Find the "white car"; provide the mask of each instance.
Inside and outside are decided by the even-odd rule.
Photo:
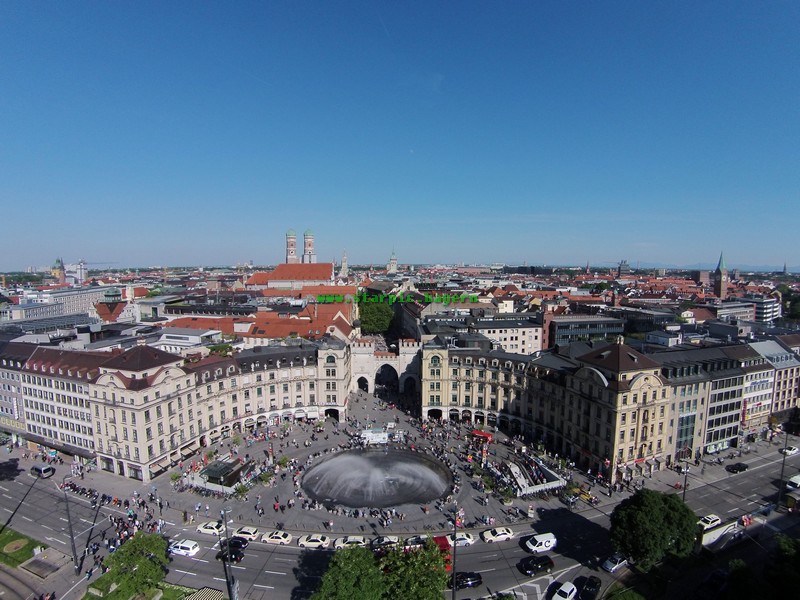
[[[302,548],[318,548],[327,549],[330,544],[330,538],[321,534],[308,534],[297,539],[298,546]]]
[[[474,538],[471,534],[464,532],[459,532],[456,534],[450,534],[446,537],[450,546],[470,546],[475,542]]]
[[[418,535],[412,536],[408,538],[404,541],[404,547],[407,549],[420,547],[425,545],[430,538],[431,537],[423,533],[422,535]]]
[[[209,521],[201,523],[197,526],[196,531],[202,533],[220,536],[223,532],[224,526],[223,522],[220,520],[216,521]]]
[[[577,589],[575,585],[570,582],[564,582],[556,591],[552,598],[555,600],[572,600],[576,597],[577,593]]]
[[[721,524],[721,518],[714,514],[709,515],[705,516],[698,521],[698,525],[702,526],[703,530],[707,530],[717,526]]]
[[[797,447],[793,446],[788,446],[785,448],[779,451],[787,456],[791,456],[797,454],[799,450],[800,451]]]
[[[261,539],[262,542],[271,544],[286,545],[292,542],[293,536],[287,532],[276,530],[277,531],[268,532],[263,535]]]
[[[490,543],[508,540],[512,539],[514,536],[514,532],[510,528],[504,527],[498,527],[485,531],[480,535],[485,542]]]
[[[255,541],[257,538],[258,540],[259,532],[257,528],[248,526],[243,526],[234,531],[233,536],[243,538],[249,541]]]
[[[197,542],[190,540],[181,540],[171,543],[168,550],[171,554],[193,557],[199,551],[200,547]]]
[[[362,536],[347,536],[336,539],[334,543],[334,549],[338,550],[343,548],[352,547],[367,547],[366,539]]]
[[[373,540],[371,544],[373,549],[377,550],[380,549],[384,549],[396,546],[399,544],[399,538],[396,536],[389,535],[387,536],[381,536]]]

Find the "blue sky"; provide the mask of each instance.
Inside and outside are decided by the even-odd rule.
[[[49,264],[57,257],[133,265],[269,263],[282,262],[285,230],[313,228],[320,262],[338,258],[346,247],[350,263],[385,262],[394,248],[401,262],[505,262],[511,264],[601,264],[616,261],[686,265],[715,262],[722,249],[729,265],[800,265],[796,240],[800,201],[800,8],[798,2],[611,2],[369,1],[293,2],[0,2],[0,197],[3,207],[0,271]]]

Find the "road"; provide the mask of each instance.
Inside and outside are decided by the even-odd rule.
[[[573,513],[556,500],[538,503],[541,515],[532,523],[512,525],[517,539],[490,545],[478,540],[472,547],[456,549],[456,570],[481,572],[485,581],[480,593],[512,590],[523,592],[530,598],[541,598],[554,587],[554,581],[576,580],[591,575],[599,575],[606,586],[617,577],[601,572],[599,564],[611,550],[608,535],[609,515],[618,501],[627,496],[618,494],[596,507],[583,506]],[[688,477],[690,484],[685,500],[698,515],[714,513],[726,520],[751,512],[775,499],[782,457],[776,445],[762,445],[758,451],[734,460],[747,463],[750,467],[746,472],[734,475],[727,473],[722,466],[706,466],[704,471],[694,468]],[[71,551],[64,494],[59,490],[56,478],[45,480],[33,478],[16,458],[10,456],[0,467],[0,516],[7,525],[35,539],[39,539],[69,555]],[[254,542],[247,548],[244,561],[231,570],[240,583],[240,597],[258,600],[265,598],[307,598],[316,587],[330,557],[330,552],[301,550],[295,546],[280,547]],[[178,511],[165,512],[170,539],[193,539],[201,542],[202,550],[196,557],[174,557],[167,581],[194,587],[208,586],[225,590],[222,565],[214,559],[216,538],[196,533],[194,525],[182,526]],[[545,531],[553,532],[558,538],[558,546],[553,556],[557,569],[552,575],[532,579],[522,575],[515,566],[527,553],[521,545],[526,536]],[[109,514],[122,515],[121,511],[105,506],[93,510],[86,498],[70,494],[69,498],[77,551],[80,556],[90,540],[99,541]],[[654,489],[669,490],[672,484],[683,481],[683,476],[673,472],[659,472],[646,484]],[[25,589],[0,576],[0,598],[24,598]],[[800,465],[800,454],[787,458],[786,478],[796,474]],[[120,480],[100,472],[93,483],[105,481],[105,489],[114,489]],[[64,591],[82,579],[62,573]],[[476,597],[475,591],[458,591],[457,598]],[[238,519],[229,523],[232,529],[242,524]],[[315,515],[309,522],[320,522]]]

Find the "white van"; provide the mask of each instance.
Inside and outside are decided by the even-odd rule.
[[[525,544],[528,550],[533,553],[540,553],[553,550],[557,544],[557,539],[553,533],[544,533],[542,534],[534,535],[525,542]]]
[[[199,550],[199,544],[194,541],[186,539],[174,542],[169,547],[168,551],[172,554],[193,557]]]
[[[795,475],[787,480],[786,484],[787,490],[795,490],[800,489],[800,475]]]
[[[55,473],[55,468],[49,465],[34,465],[30,470],[30,474],[35,477],[43,478],[47,478],[52,477]]]

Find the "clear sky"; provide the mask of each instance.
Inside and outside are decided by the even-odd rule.
[[[715,262],[722,250],[729,265],[800,265],[797,237],[800,220],[800,1],[449,1],[53,2],[4,1],[0,5],[0,271],[52,263],[55,257],[132,265],[274,263],[283,261],[285,230],[314,230],[319,262],[339,259],[345,247],[350,263],[385,263],[394,247],[400,262],[505,262],[511,264],[660,263],[691,266]]]

